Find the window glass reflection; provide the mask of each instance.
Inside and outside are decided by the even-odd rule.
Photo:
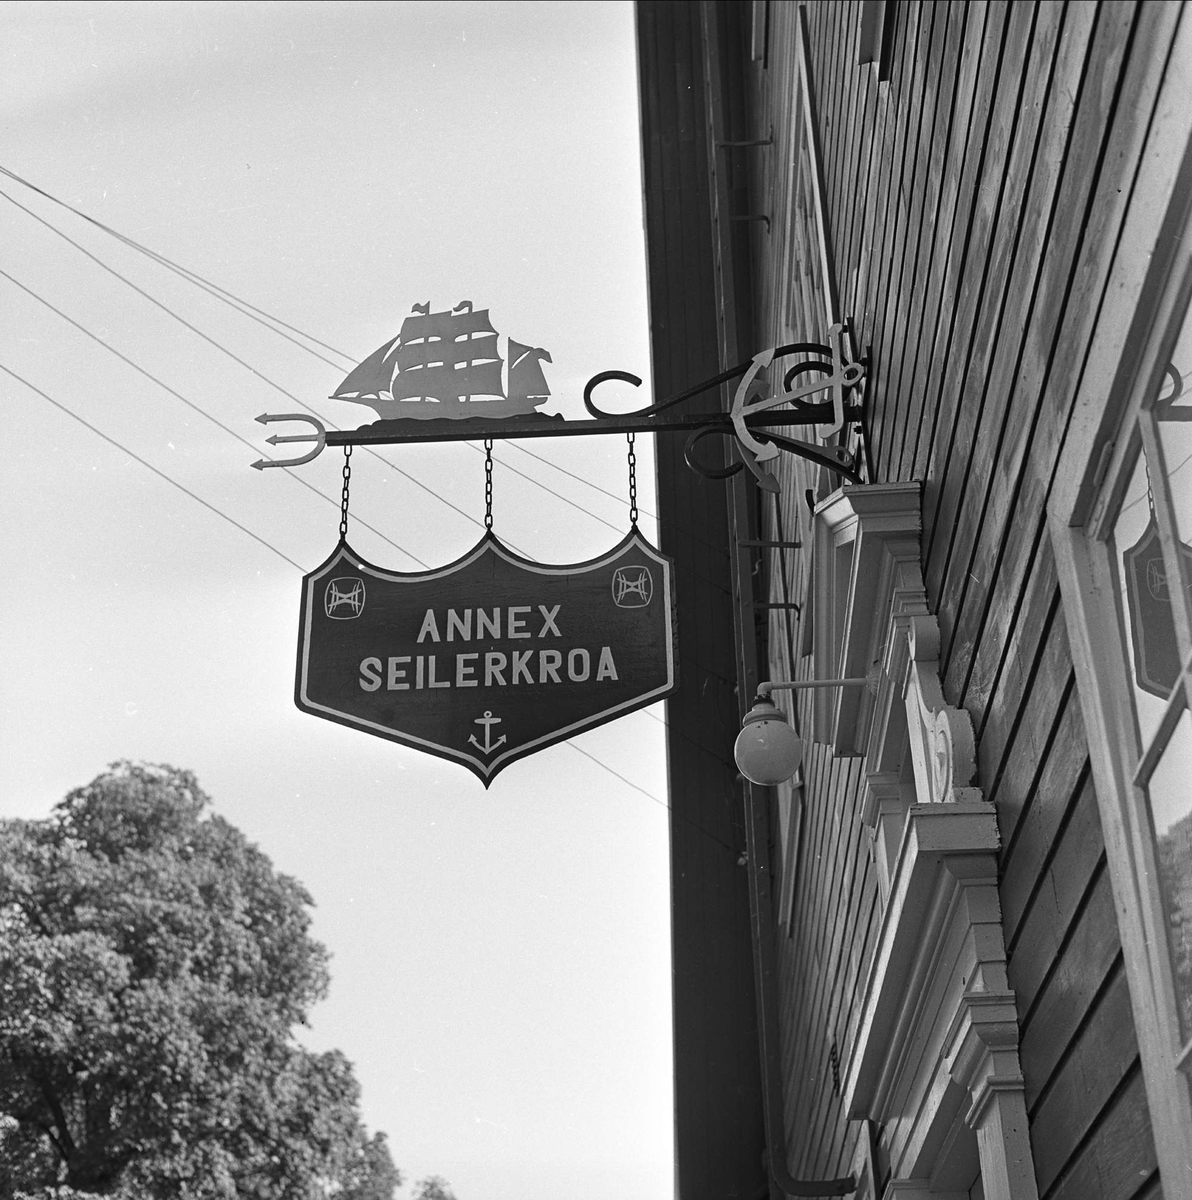
[[[1192,784],[1192,719],[1186,709],[1181,715],[1175,730],[1149,781],[1147,790],[1155,838],[1156,862],[1170,948],[1182,1038],[1185,1043],[1192,1038]]]
[[[1160,387],[1159,396],[1154,408],[1178,530],[1178,537],[1185,542],[1192,540],[1192,309],[1188,310],[1171,355],[1170,363]]]
[[[1166,699],[1177,677],[1179,658],[1169,600],[1165,598],[1162,552],[1151,506],[1143,455],[1139,453],[1113,529],[1114,558],[1118,575],[1119,604],[1129,662],[1133,699],[1143,748],[1150,742],[1166,708]]]

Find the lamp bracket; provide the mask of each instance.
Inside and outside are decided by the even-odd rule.
[[[800,681],[764,681],[759,684],[756,698],[759,702],[768,700],[772,691],[779,690],[796,690],[856,686],[864,686],[872,693],[876,694],[881,678],[881,664],[874,666],[866,676]]]
[[[785,451],[825,467],[851,482],[860,482],[860,457],[839,444],[829,444],[826,439],[844,441],[850,428],[863,432],[863,405],[850,400],[850,394],[866,375],[863,362],[847,361],[842,346],[843,326],[836,324],[829,331],[829,344],[793,343],[775,347],[680,392],[628,413],[605,412],[592,400],[596,387],[615,380],[639,387],[643,380],[629,372],[609,370],[592,377],[584,388],[584,406],[592,419],[574,421],[539,413],[503,418],[429,419],[385,418],[352,430],[331,430],[320,418],[305,414],[264,414],[256,419],[262,423],[299,419],[313,428],[314,433],[267,438],[271,444],[298,441],[315,442],[312,452],[290,459],[262,459],[252,465],[256,468],[296,466],[314,459],[325,446],[363,446],[640,433],[687,432],[685,459],[693,470],[710,479],[726,478],[747,467],[764,490],[777,491],[780,484],[767,467]],[[734,380],[740,380],[728,411],[672,415],[666,411],[683,402]],[[734,438],[741,460],[724,467],[708,467],[695,460],[694,449],[700,441],[715,434]],[[795,360],[783,370],[781,390],[769,395],[763,374],[787,358]],[[786,436],[777,429],[813,425],[822,444]],[[808,374],[811,378],[795,387],[795,381]]]

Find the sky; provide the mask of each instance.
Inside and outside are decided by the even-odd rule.
[[[334,425],[355,427],[372,413],[326,398],[355,363],[395,333],[413,303],[488,307],[499,332],[550,351],[551,411],[580,416],[583,381],[606,368],[649,376],[632,6],[619,3],[70,3],[9,3],[0,8],[0,167],[335,349],[287,341],[13,178],[0,179],[0,366],[0,392],[6,441],[1,538],[9,578],[0,600],[0,816],[36,817],[119,758],[192,768],[221,812],[315,896],[314,933],[332,952],[332,995],[314,1011],[308,1045],[342,1048],[355,1063],[367,1125],[385,1131],[408,1184],[433,1172],[449,1179],[460,1200],[654,1198],[673,1193],[666,776],[659,705],[510,765],[487,791],[466,769],[298,712],[292,700],[300,582],[336,545],[341,455],[333,450],[295,471],[249,469],[269,448],[255,416],[314,407]],[[579,562],[612,548],[629,529],[624,439],[565,439],[496,447],[494,532],[541,562]],[[358,451],[353,459],[351,544],[369,561],[403,571],[449,563],[478,541],[483,515],[483,456],[474,445]],[[654,540],[652,448],[638,443],[641,530]]]

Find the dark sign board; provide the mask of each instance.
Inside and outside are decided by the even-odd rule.
[[[1165,698],[1169,696],[1180,674],[1180,656],[1174,620],[1168,575],[1157,525],[1153,513],[1148,525],[1137,542],[1123,553],[1137,686],[1144,691]],[[1178,548],[1186,571],[1192,577],[1192,548],[1180,542]]]
[[[673,563],[634,532],[606,556],[575,565],[544,565],[521,558],[489,533],[461,560],[424,574],[391,572],[366,563],[344,541],[303,583],[295,702],[302,710],[463,764],[486,784],[514,760],[663,698],[676,689]]]

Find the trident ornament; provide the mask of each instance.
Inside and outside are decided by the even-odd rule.
[[[271,467],[287,467],[300,465],[313,460],[323,450],[326,440],[326,427],[321,421],[314,417],[304,414],[261,414],[254,419],[259,423],[265,424],[282,421],[306,421],[313,427],[315,432],[292,435],[281,435],[275,434],[265,439],[272,446],[284,443],[315,442],[315,448],[304,455],[292,459],[276,460],[260,459],[250,465],[255,469],[260,470]]]

